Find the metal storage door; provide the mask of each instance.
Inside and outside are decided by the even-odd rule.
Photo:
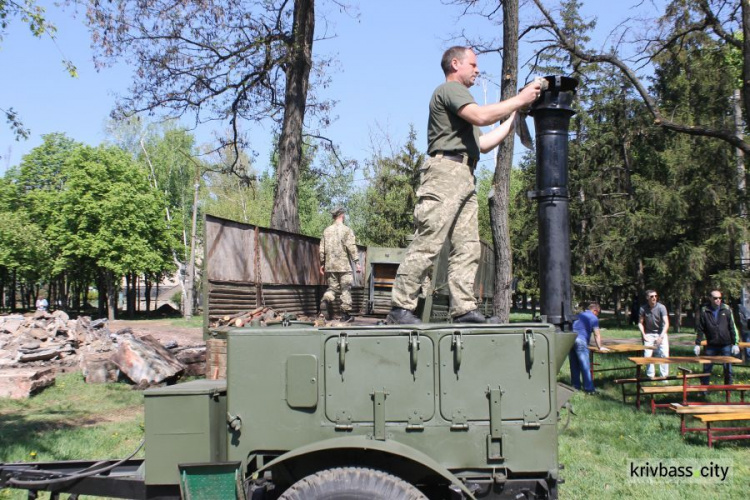
[[[489,420],[490,404],[487,394],[490,389],[502,389],[501,412],[503,420],[540,420],[546,418],[551,411],[550,384],[549,344],[545,336],[533,333],[533,359],[530,364],[525,346],[527,334],[521,331],[517,333],[450,335],[442,336],[439,341],[441,415],[448,420],[456,420],[457,416],[472,420]],[[456,342],[462,346],[460,355],[456,355]]]
[[[373,395],[375,391],[385,392],[385,420],[390,422],[415,420],[427,421],[434,416],[434,344],[428,336],[402,334],[390,336],[340,336],[327,339],[325,345],[326,415],[329,420],[337,422],[350,418],[352,422],[372,422],[374,413],[373,404]],[[417,343],[416,357],[412,357],[412,343]],[[345,345],[345,351],[341,357],[340,345]]]

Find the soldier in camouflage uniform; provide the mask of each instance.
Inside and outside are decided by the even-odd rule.
[[[351,269],[350,258],[356,265],[357,273],[361,272],[358,256],[358,251],[355,244],[355,236],[352,230],[344,224],[345,212],[343,208],[337,208],[332,211],[333,223],[324,230],[319,249],[320,265],[320,274],[327,276],[328,287],[321,302],[321,314],[325,314],[327,320],[332,319],[333,303],[337,293],[341,296],[342,321],[349,321],[353,318],[350,314],[352,308],[351,287],[353,278]]]
[[[472,323],[485,322],[484,316],[478,312],[473,289],[480,256],[480,247],[478,229],[478,207],[476,198],[474,170],[481,151],[485,153],[495,148],[510,132],[515,111],[530,105],[541,93],[541,85],[537,80],[526,86],[518,95],[498,103],[481,106],[477,105],[469,91],[479,73],[475,54],[470,48],[460,46],[449,48],[440,62],[447,80],[435,90],[431,99],[428,126],[428,156],[420,170],[420,186],[417,191],[418,201],[414,212],[416,233],[398,270],[392,293],[392,309],[386,321],[391,324],[412,324],[421,322],[414,313],[423,279],[434,262],[447,238],[452,246],[449,259],[448,286],[451,298],[450,312],[454,322]],[[479,127],[492,124],[508,116],[501,125],[484,135],[480,135]]]

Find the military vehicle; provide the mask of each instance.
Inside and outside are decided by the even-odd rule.
[[[565,331],[571,322],[567,202],[567,131],[576,81],[560,77],[546,77],[550,85],[531,111],[536,121],[538,177],[536,191],[530,195],[539,202],[540,245],[541,310],[547,322],[501,325],[497,324],[467,325],[443,324],[315,327],[292,321],[266,328],[237,328],[227,332],[227,380],[199,380],[145,391],[145,459],[17,464],[0,464],[0,487],[29,489],[29,499],[46,490],[55,498],[62,492],[123,498],[286,499],[362,498],[371,499],[557,498],[561,481],[558,457],[558,411],[565,392],[555,379],[576,335]]]

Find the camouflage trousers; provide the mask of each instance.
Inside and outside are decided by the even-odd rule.
[[[332,304],[334,303],[336,296],[340,294],[342,311],[346,312],[350,312],[352,308],[352,303],[351,290],[353,277],[351,272],[327,272],[326,275],[328,283],[328,287],[321,300],[327,300]]]
[[[419,293],[425,277],[434,264],[446,240],[450,241],[451,247],[448,265],[448,287],[451,299],[450,315],[457,316],[477,308],[473,289],[481,253],[478,229],[478,207],[475,190],[475,178],[468,166],[447,159],[429,157],[421,168],[421,183],[417,192],[418,200],[414,213],[416,229],[415,238],[409,246],[404,260],[399,266],[392,293],[392,305],[413,311],[417,308]]]

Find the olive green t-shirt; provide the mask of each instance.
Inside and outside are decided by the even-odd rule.
[[[475,102],[473,97],[465,86],[458,82],[450,81],[442,84],[435,90],[430,101],[430,108],[427,132],[428,144],[428,154],[433,154],[442,151],[465,153],[472,159],[478,159],[480,155],[479,142],[480,129],[458,116],[458,112],[463,106]]]

